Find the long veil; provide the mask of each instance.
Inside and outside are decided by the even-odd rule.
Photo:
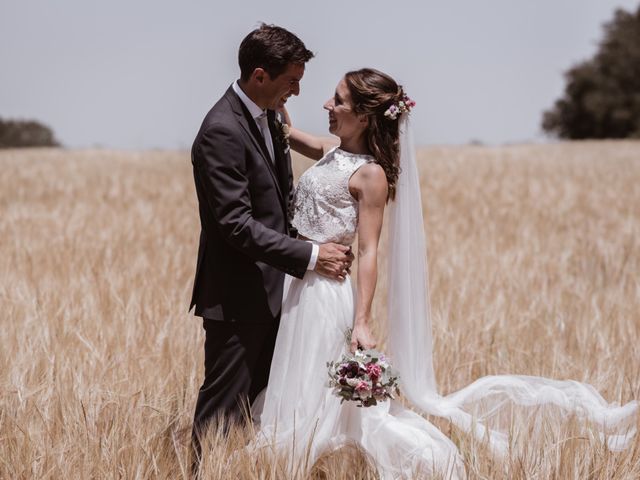
[[[518,375],[485,376],[458,391],[445,396],[438,394],[432,359],[432,334],[425,238],[423,224],[421,193],[414,146],[407,113],[400,116],[400,171],[395,202],[391,202],[389,216],[389,273],[387,350],[401,376],[401,389],[404,396],[415,408],[427,414],[445,418],[457,427],[487,443],[493,453],[499,456],[505,455],[510,446],[510,424],[500,423],[501,415],[513,413],[513,408],[525,407],[530,413],[536,410],[532,407],[551,406],[563,416],[575,415],[593,425],[611,450],[625,449],[636,432],[638,401],[632,401],[623,406],[608,403],[592,386],[574,381],[559,381],[546,378]]]

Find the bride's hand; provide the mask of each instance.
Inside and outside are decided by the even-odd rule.
[[[351,337],[350,347],[351,353],[355,353],[359,346],[360,347],[365,350],[377,347],[376,346],[376,342],[374,338],[368,325],[364,323],[354,325]]]
[[[285,123],[290,126],[292,125],[291,119],[285,106],[281,107],[283,108],[278,109],[278,112],[282,115],[284,122]]]

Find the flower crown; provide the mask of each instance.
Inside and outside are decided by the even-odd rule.
[[[385,111],[384,116],[391,120],[396,120],[400,114],[405,113],[409,113],[416,104],[417,103],[405,94],[404,94],[401,101],[394,103]]]

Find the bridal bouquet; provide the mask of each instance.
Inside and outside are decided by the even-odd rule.
[[[373,349],[367,350],[358,350],[353,354],[349,353],[342,356],[341,360],[327,363],[329,378],[328,386],[333,389],[333,393],[341,399],[341,403],[345,401],[357,401],[359,407],[367,407],[376,405],[380,401],[396,398],[393,395],[398,393],[398,383],[399,377],[392,367],[383,353]]]

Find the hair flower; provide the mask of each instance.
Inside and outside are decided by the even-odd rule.
[[[409,113],[416,104],[417,103],[405,94],[401,100],[397,104],[393,104],[385,111],[384,116],[391,120],[396,120],[400,114]]]

